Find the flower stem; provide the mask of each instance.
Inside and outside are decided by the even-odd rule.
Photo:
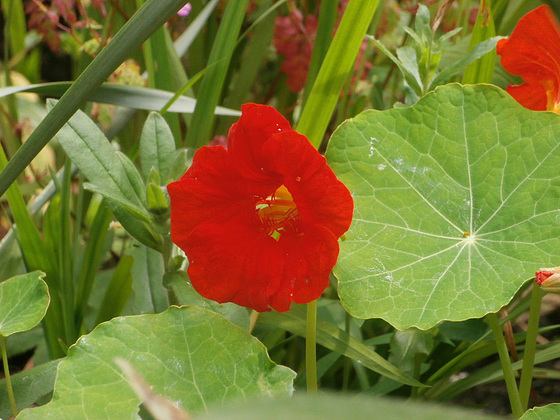
[[[3,365],[6,383],[7,391],[9,397],[13,418],[17,417],[18,412],[13,391],[9,369],[5,337],[0,333],[0,349],[2,356]]]
[[[519,390],[521,405],[524,411],[526,409],[528,404],[531,387],[536,347],[536,340],[538,332],[541,305],[543,293],[541,288],[534,283],[531,294],[530,312],[526,336],[525,348],[523,358],[523,363]]]
[[[514,418],[518,419],[523,415],[523,410],[514,373],[508,351],[506,342],[498,319],[496,313],[491,313],[486,316],[486,320],[491,327],[496,343],[497,349],[501,364],[507,389],[511,407]]]
[[[316,332],[317,310],[317,300],[307,303],[306,349],[306,376],[307,390],[309,394],[316,394],[318,389],[317,384],[317,374],[316,351]]]

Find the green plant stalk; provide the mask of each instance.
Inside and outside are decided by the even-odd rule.
[[[512,411],[514,418],[518,419],[523,415],[523,410],[514,373],[509,355],[507,345],[498,319],[496,313],[491,313],[486,316],[486,320],[492,330],[495,339],[499,357],[503,372]]]
[[[316,334],[317,312],[317,300],[307,303],[306,337],[306,381],[308,394],[316,394],[318,389],[317,365],[316,354]]]
[[[340,92],[350,72],[351,72],[361,44],[380,0],[350,0],[333,41],[330,46],[308,98],[296,130],[307,137],[317,149],[320,145],[330,120],[338,101]]]
[[[62,97],[55,107],[46,116],[0,174],[0,197],[4,194],[8,188],[31,161],[87,99],[127,57],[141,45],[151,34],[171,17],[185,4],[187,0],[149,0],[123,27],[110,42],[82,73]]]
[[[538,331],[540,318],[540,314],[543,292],[541,288],[534,283],[531,295],[531,299],[530,312],[526,336],[525,348],[523,356],[523,363],[519,389],[521,407],[524,411],[527,409],[532,381],[536,349]]]
[[[5,337],[0,333],[0,350],[2,354],[2,358],[5,377],[6,385],[11,407],[13,418],[17,417],[18,412],[14,395],[11,380],[9,369]]]

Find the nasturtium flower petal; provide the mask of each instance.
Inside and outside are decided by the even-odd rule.
[[[288,311],[292,302],[305,303],[318,299],[329,283],[329,274],[336,262],[339,252],[338,239],[349,227],[352,220],[353,200],[348,190],[336,177],[323,158],[313,147],[306,138],[290,128],[289,123],[272,107],[248,103],[242,107],[242,117],[230,129],[227,150],[221,146],[203,147],[195,153],[192,165],[181,179],[167,186],[171,202],[171,238],[186,254],[189,260],[188,274],[194,288],[203,296],[221,303],[231,302],[260,311]]]
[[[544,5],[535,9],[520,19],[510,38],[500,40],[497,45],[497,54],[501,56],[501,63],[505,70],[512,74],[521,76],[525,83],[517,86],[509,86],[507,90],[519,103],[529,109],[536,110],[548,110],[560,112],[560,25],[553,12],[548,6]]]

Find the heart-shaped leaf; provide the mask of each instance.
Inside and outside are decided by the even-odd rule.
[[[83,337],[69,349],[67,358],[62,361],[59,367],[52,401],[43,406],[22,411],[18,419],[68,419],[103,418],[126,419],[137,418],[140,401],[115,362],[115,357],[128,361],[139,375],[152,386],[155,394],[170,400],[189,413],[206,410],[207,404],[257,395],[278,393],[286,395],[291,392],[294,372],[285,367],[276,365],[269,359],[264,346],[244,330],[234,325],[219,315],[199,307],[171,307],[163,313],[116,318],[100,325],[91,333]]]
[[[12,334],[29,330],[35,326],[42,320],[46,313],[50,300],[46,283],[42,279],[45,274],[39,271],[35,271],[30,273],[13,277],[1,283],[0,284],[0,334],[6,337]]]
[[[557,168],[560,161],[560,118],[557,114],[525,110],[503,91],[490,85],[463,86],[455,84],[438,88],[411,107],[381,111],[367,111],[341,125],[332,137],[327,154],[331,166],[353,194],[355,202],[354,222],[341,245],[341,255],[335,273],[339,279],[339,293],[343,304],[353,316],[361,318],[383,318],[400,330],[415,326],[425,330],[444,320],[455,321],[481,317],[506,305],[526,279],[541,267],[555,266],[560,264],[560,174]]]

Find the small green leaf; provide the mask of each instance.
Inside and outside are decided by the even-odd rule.
[[[523,416],[519,420],[557,420],[560,416],[560,404],[556,403],[557,404],[551,404],[544,406],[540,407],[536,407],[525,412]]]
[[[35,326],[42,320],[46,313],[50,299],[46,283],[42,279],[45,274],[39,271],[35,271],[30,273],[17,276],[0,283],[0,334],[6,337],[12,334],[29,330]]]
[[[507,304],[525,281],[539,268],[557,265],[560,234],[558,201],[560,197],[560,177],[556,168],[560,157],[560,118],[554,113],[530,111],[522,107],[504,91],[490,85],[462,85],[452,84],[438,88],[411,107],[384,111],[367,111],[341,125],[333,135],[326,154],[330,165],[354,195],[355,209],[353,224],[341,245],[340,257],[335,272],[339,280],[339,295],[344,306],[354,316],[360,318],[382,318],[401,330],[414,326],[425,330],[445,320],[457,321],[484,316]]]
[[[151,113],[145,122],[140,140],[140,158],[144,179],[148,179],[150,173],[153,167],[157,171],[163,184],[167,184],[170,180],[170,176],[171,169],[175,156],[175,142],[171,131],[164,118],[159,113]]]
[[[245,331],[213,312],[197,307],[172,307],[163,313],[116,318],[100,325],[91,333],[79,339],[77,343],[69,349],[67,358],[60,362],[52,401],[43,406],[22,411],[18,419],[47,419],[70,420],[100,418],[128,419],[137,418],[140,401],[115,363],[115,358],[121,358],[129,362],[138,374],[151,385],[154,393],[174,402],[182,409],[190,413],[205,411],[210,404],[221,404],[230,399],[245,399],[253,396],[274,394],[287,395],[292,392],[292,384],[295,374],[289,369],[271,362],[263,345]]]
[[[147,193],[146,191],[148,211],[153,214],[157,216],[162,216],[169,215],[169,204],[161,188],[157,185],[153,183],[149,183],[147,187]]]

